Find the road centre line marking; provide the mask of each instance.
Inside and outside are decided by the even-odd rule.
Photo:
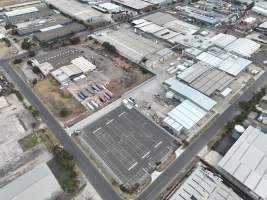
[[[123,112],[118,115],[120,117],[126,113],[127,112]]]
[[[154,148],[156,148],[163,142],[161,141],[155,145]]]

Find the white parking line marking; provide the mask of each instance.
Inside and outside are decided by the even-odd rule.
[[[154,148],[160,147],[158,146],[163,142],[161,141],[155,145]]]
[[[129,171],[135,167],[138,163],[139,162],[135,162],[128,170]]]
[[[151,151],[149,151],[143,156],[142,157],[143,159],[151,153]]]
[[[101,128],[100,126],[99,128],[93,131],[93,135],[94,134],[98,131],[102,129]]]
[[[115,120],[113,119],[109,121],[105,124],[107,125],[113,122]]]
[[[120,117],[127,112],[123,112],[118,115]]]

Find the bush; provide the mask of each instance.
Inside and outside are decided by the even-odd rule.
[[[4,41],[8,48],[9,47],[11,46],[11,44],[10,40],[6,38],[2,38],[1,41],[2,39],[3,43]]]
[[[79,37],[75,37],[70,39],[70,43],[73,45],[79,44],[80,42],[80,38]]]
[[[70,154],[65,150],[59,146],[58,145],[53,148],[53,152],[55,157],[61,166],[66,169],[73,169],[74,164],[73,161],[73,156]]]
[[[20,64],[22,61],[22,59],[15,59],[14,61],[13,59],[13,64]]]
[[[22,43],[21,45],[22,49],[26,49],[24,50],[30,49],[32,44],[31,45],[31,41],[27,38],[25,38]]]
[[[17,90],[13,89],[12,92],[13,93],[16,95],[19,101],[23,101],[24,99],[24,98],[21,93]]]
[[[36,66],[33,66],[32,69],[33,73],[37,74],[41,73],[40,69]]]
[[[60,114],[61,117],[67,117],[70,113],[70,111],[65,107],[61,109],[59,114]]]
[[[112,45],[108,42],[103,42],[102,46],[108,51],[111,53],[117,53],[117,51],[116,47]]]
[[[77,190],[79,186],[79,180],[75,179],[77,178],[67,177],[63,182],[63,189],[72,194],[75,193],[76,189]]]

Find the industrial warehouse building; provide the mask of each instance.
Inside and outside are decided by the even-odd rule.
[[[266,174],[267,168],[267,135],[260,130],[251,126],[250,125],[234,144],[222,159],[219,163],[219,167],[229,175],[235,179],[241,184],[245,185],[249,190],[250,194],[252,192],[262,199],[267,199],[267,192],[266,188],[267,182],[267,178]]]
[[[180,134],[184,127],[187,130],[189,130],[195,126],[207,113],[207,111],[206,111],[195,104],[188,100],[184,100],[184,101],[167,114],[167,116],[163,121],[164,125],[166,125],[173,130],[173,132],[176,136]]]
[[[45,0],[46,3],[54,7],[63,13],[78,20],[88,24],[99,24],[107,22],[111,21],[102,13],[89,6],[88,4],[84,4],[78,1],[74,0],[59,0],[61,1],[53,0]]]
[[[246,69],[252,62],[252,61],[246,59],[232,54],[228,53],[221,49],[216,47],[211,47],[213,48],[208,49],[208,51],[202,53],[197,56],[196,59],[213,66],[233,76],[237,76],[240,72]]]
[[[79,57],[72,60],[70,65],[63,66],[51,72],[51,74],[59,83],[63,85],[68,83],[70,80],[75,78],[92,71],[96,69],[96,66],[83,57]]]
[[[209,96],[216,92],[216,91],[221,92],[230,84],[234,81],[234,77],[210,65],[206,64],[202,62],[198,62],[187,69],[178,75],[177,74],[178,79],[180,79],[199,91]]]
[[[179,97],[190,100],[191,101],[202,108],[203,109],[207,111],[210,111],[216,104],[216,102],[210,98],[200,92],[189,86],[176,79],[175,77],[169,79],[164,82],[164,85],[166,85],[168,89],[169,90],[173,92]]]
[[[57,195],[62,192],[62,190],[57,180],[49,168],[46,163],[44,163],[35,167],[35,168],[28,172],[22,175],[10,183],[1,188],[0,189],[0,195],[1,199],[6,200],[27,200],[31,199],[38,200],[45,200],[53,198]]]
[[[104,42],[108,42],[116,47],[117,51],[123,56],[134,62],[139,63],[145,58],[150,55],[156,53],[164,48],[163,46],[152,41],[135,33],[128,29],[122,29],[117,31],[105,32],[101,33],[101,35],[93,35],[91,36],[95,38],[102,43]]]
[[[220,175],[215,173],[211,171],[208,167],[201,163],[198,163],[198,165],[194,170],[186,179],[177,190],[173,193],[169,199],[170,200],[198,200],[196,199],[207,200],[242,200],[242,199],[238,194],[234,192],[232,188],[225,184],[223,180]]]
[[[64,38],[71,36],[75,33],[77,33],[85,30],[86,28],[85,26],[78,23],[73,23],[63,26],[57,25],[46,29],[41,32],[35,33],[33,36],[33,38],[39,42],[44,45],[53,43]]]
[[[181,100],[183,102],[180,104],[167,114],[167,117],[163,121],[163,125],[168,127],[173,131],[173,135],[177,136],[181,134],[184,130],[187,131],[191,129],[197,125],[212,109],[216,104],[216,102],[202,93],[186,84],[180,81],[175,77],[165,80],[164,84],[170,92],[172,92],[176,98]]]
[[[154,5],[150,3],[140,0],[112,0],[111,2],[122,6],[128,9],[138,12],[144,12],[151,11]]]

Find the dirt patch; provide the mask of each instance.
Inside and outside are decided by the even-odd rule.
[[[174,152],[166,161],[161,164],[160,165],[157,170],[157,171],[162,172],[166,169],[174,162],[176,158],[176,154]]]
[[[0,50],[1,48],[0,55],[0,59],[6,58],[8,56],[16,54],[17,51],[15,47],[12,46],[8,47],[6,43],[2,41],[0,41]]]
[[[56,116],[66,125],[70,125],[80,118],[86,114],[86,111],[82,105],[76,100],[73,97],[68,91],[64,89],[60,90],[60,85],[51,77],[50,76],[43,80],[38,82],[34,88],[36,92],[46,104],[53,113]],[[64,108],[65,108],[69,110],[69,112],[68,116],[64,117],[64,118],[60,116],[60,111]]]

